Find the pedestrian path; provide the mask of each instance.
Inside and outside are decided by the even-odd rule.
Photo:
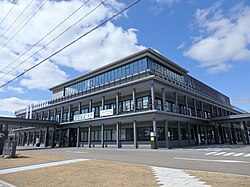
[[[86,161],[90,159],[86,159],[76,158],[78,159],[74,159],[59,161],[51,162],[39,164],[24,166],[17,167],[4,169],[0,169],[0,174],[5,174],[17,172],[29,170],[41,168],[53,166],[56,166],[66,164],[74,163],[82,161]]]
[[[184,171],[184,170],[179,169],[175,169],[160,167],[151,166],[151,168],[159,185],[162,187],[184,187],[182,186],[189,187],[208,187],[210,186],[206,184],[206,182],[201,181],[193,176],[192,176]]]
[[[223,152],[214,151],[210,152],[203,154],[209,156],[209,155],[218,156],[223,156],[227,157],[230,156],[235,157],[239,157],[250,158],[250,153],[235,152]]]
[[[13,185],[8,183],[1,180],[0,181],[0,187],[17,187]]]

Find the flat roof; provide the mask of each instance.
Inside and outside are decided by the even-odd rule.
[[[121,59],[114,62],[101,67],[84,74],[60,84],[53,87],[48,90],[52,91],[63,86],[69,85],[79,81],[79,80],[90,77],[90,76],[94,76],[95,74],[99,74],[107,71],[114,68],[118,65],[122,65],[126,63],[131,60],[131,61],[140,58],[148,56],[150,57],[154,56],[166,62],[172,67],[175,69],[172,69],[178,72],[182,72],[184,74],[188,73],[188,71],[162,55],[154,50],[150,48],[148,48],[138,52]]]

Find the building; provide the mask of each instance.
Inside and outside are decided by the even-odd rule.
[[[95,70],[69,81],[51,88],[52,94],[52,100],[36,105],[32,105],[22,110],[14,112],[17,118],[24,118],[42,120],[50,120],[60,122],[55,128],[38,128],[34,126],[30,128],[15,128],[13,131],[16,135],[19,145],[27,145],[34,144],[37,137],[41,144],[66,147],[115,147],[119,148],[124,147],[150,147],[152,142],[154,147],[165,147],[169,148],[204,144],[233,143],[241,142],[245,144],[249,143],[250,125],[250,115],[243,112],[233,107],[230,103],[230,99],[226,96],[196,79],[188,75],[188,71],[151,49],[146,49],[137,53]]]

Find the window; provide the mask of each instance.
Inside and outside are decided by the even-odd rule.
[[[143,109],[143,102],[142,98],[137,98],[137,107],[139,110]]]
[[[148,109],[149,107],[149,97],[147,96],[145,97],[143,97],[143,109]]]
[[[185,129],[181,128],[181,140],[188,140],[188,136],[187,129]]]
[[[170,140],[178,140],[178,137],[177,128],[172,128],[168,129],[170,130]]]
[[[150,139],[150,132],[152,131],[152,127],[141,127],[143,128],[138,128],[137,133],[138,133],[137,137],[138,135],[138,140],[141,141],[149,141]]]

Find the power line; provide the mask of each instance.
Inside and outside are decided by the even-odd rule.
[[[38,63],[34,65],[17,76],[4,84],[0,86],[0,88],[1,88],[7,85],[20,77],[31,70],[38,66],[47,60],[51,58],[64,50],[69,47],[76,42],[84,37],[97,29],[113,19],[119,15],[133,6],[139,2],[141,1],[139,0],[135,0],[130,4],[126,6],[126,7],[114,14],[110,17],[98,25],[86,32],[71,42],[66,45],[49,56],[42,60]]]
[[[14,2],[16,0],[14,0],[12,1],[13,5],[9,11],[0,23],[0,26],[2,24],[12,11],[17,3],[19,1],[17,0],[18,1]]]
[[[1,36],[0,38],[1,40],[4,36],[9,30],[16,22],[22,15],[25,11],[30,5],[34,0],[31,0],[29,3],[22,11],[12,23],[7,29]]]
[[[0,49],[2,49],[4,47],[17,35],[24,27],[38,12],[47,2],[49,0],[45,0],[35,12],[31,12],[28,16],[25,17],[25,19],[23,19],[23,21],[19,23],[20,24],[16,27],[14,29],[12,32],[16,30],[31,14],[31,17],[23,24],[19,30],[15,32],[11,38],[9,39],[8,40]],[[6,36],[6,38],[10,35],[13,33],[10,33],[10,34]]]
[[[32,49],[43,40],[53,32],[64,23],[77,12],[91,0],[88,0],[86,1],[74,11],[67,17],[55,27],[44,36],[38,41],[27,50],[21,55],[20,55],[5,68],[4,67],[1,71],[0,69],[0,73],[4,71],[6,68],[14,63],[28,52]],[[12,36],[11,40],[13,38]],[[2,78],[1,76],[0,80]]]
[[[98,8],[106,2],[108,0],[105,0],[103,1],[97,5],[97,6],[87,13],[77,21],[69,27],[62,32],[57,36],[54,38],[48,43],[38,50],[23,61],[19,64],[16,66],[15,66],[16,68],[23,64],[24,63],[32,57],[37,54],[42,50],[52,43],[66,32],[76,25],[85,18],[92,13]],[[14,70],[16,69],[12,69],[2,76],[0,78],[1,79],[7,75]],[[12,63],[8,65],[14,64]],[[15,62],[17,60],[16,58]]]

